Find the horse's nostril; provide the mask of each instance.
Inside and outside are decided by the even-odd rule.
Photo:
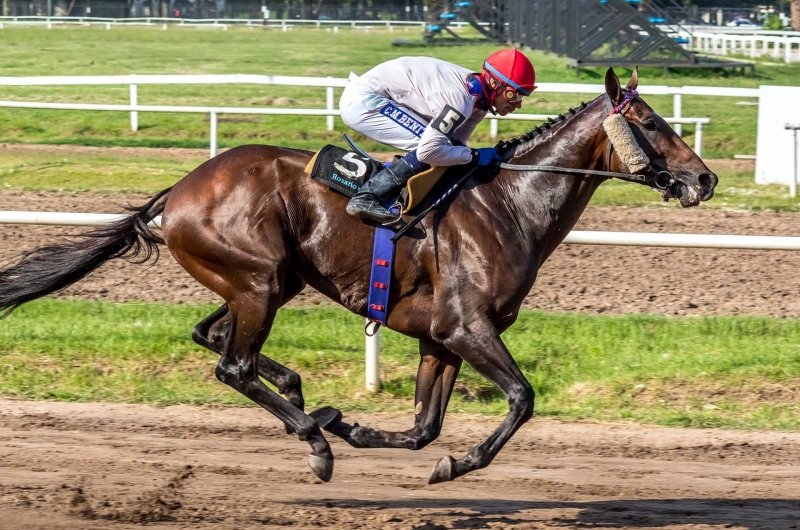
[[[711,173],[704,173],[699,176],[698,179],[699,184],[703,190],[703,191],[708,192],[714,189],[718,182],[718,177]]]

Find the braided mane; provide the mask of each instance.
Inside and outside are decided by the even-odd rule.
[[[570,117],[575,115],[588,107],[590,103],[582,102],[580,106],[575,108],[571,108],[564,114],[559,114],[555,119],[551,118],[539,126],[535,127],[521,136],[512,139],[505,142],[505,146],[510,147],[518,146],[529,142],[546,131],[549,131],[552,126],[565,120]]]

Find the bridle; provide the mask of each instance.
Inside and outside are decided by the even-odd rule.
[[[673,175],[668,171],[658,171],[648,164],[642,173],[626,173],[607,171],[570,168],[557,166],[529,165],[512,164],[503,162],[498,166],[502,169],[513,171],[531,171],[600,176],[650,185],[660,190],[665,190],[675,185],[676,181]],[[622,102],[615,108],[608,94],[604,95],[606,108],[609,116],[616,114],[623,114],[634,98],[638,97],[638,92],[634,90],[625,90]],[[610,165],[612,153],[615,148],[613,141],[609,137],[607,157],[608,165]]]
[[[590,175],[614,178],[626,181],[646,184],[658,190],[669,190],[673,196],[677,196],[677,191],[672,188],[678,183],[669,171],[658,171],[653,168],[640,146],[633,136],[629,123],[624,118],[624,111],[639,94],[634,90],[625,90],[623,100],[617,107],[613,106],[610,96],[604,94],[606,107],[609,116],[620,114],[625,125],[625,132],[646,161],[646,165],[640,173],[629,173],[571,168],[556,166],[508,164],[504,162],[495,167],[511,171],[531,171],[551,173],[563,173],[574,174],[583,176]],[[450,188],[437,200],[430,206],[421,212],[410,222],[404,225],[399,225],[396,232],[390,240],[394,243],[468,180],[479,167],[475,166],[470,169]],[[612,153],[615,147],[609,135],[607,158],[607,163],[610,167]],[[636,166],[629,160],[625,160],[626,156],[617,148],[618,153],[627,167]],[[353,148],[358,149],[346,134],[345,138]],[[502,141],[498,146],[498,150],[503,151]]]

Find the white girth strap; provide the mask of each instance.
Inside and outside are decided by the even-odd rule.
[[[612,145],[631,173],[636,173],[644,170],[649,166],[650,160],[641,148],[635,138],[628,123],[622,114],[615,113],[608,116],[603,122],[603,126]]]

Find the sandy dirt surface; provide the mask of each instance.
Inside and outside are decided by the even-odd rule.
[[[80,404],[1,400],[0,409],[0,529],[97,529],[132,528],[147,524],[150,528],[235,529],[291,527],[297,528],[476,529],[480,528],[753,529],[795,529],[800,521],[800,433],[712,431],[647,427],[624,424],[563,423],[537,418],[522,429],[491,466],[450,483],[428,486],[427,479],[435,461],[446,454],[460,455],[494,428],[499,420],[466,416],[450,417],[439,440],[420,452],[393,450],[356,450],[337,440],[331,441],[337,459],[333,481],[324,485],[306,467],[307,444],[285,434],[278,422],[259,409],[205,409],[180,406],[158,409],[140,405]],[[406,429],[412,420],[409,416],[351,416],[358,421],[390,429]]]
[[[639,248],[625,247],[563,245],[544,266],[536,283],[525,304],[526,308],[553,311],[569,311],[596,314],[644,313],[674,315],[709,315],[737,314],[800,317],[800,276],[797,272],[800,256],[793,252]],[[588,208],[576,229],[601,230],[799,236],[800,232],[800,213],[715,211],[702,207],[685,210],[670,208],[637,209],[613,208]],[[189,277],[165,250],[162,260],[150,269],[119,262],[107,263],[100,271],[63,293],[60,297],[120,301],[136,300],[175,303],[217,302],[216,297]],[[143,204],[147,196],[91,193],[0,192],[0,210],[24,210],[119,213],[123,204]],[[78,228],[43,227],[0,225],[0,262],[7,262],[23,250],[85,229]],[[297,307],[329,302],[308,288],[292,304]]]

